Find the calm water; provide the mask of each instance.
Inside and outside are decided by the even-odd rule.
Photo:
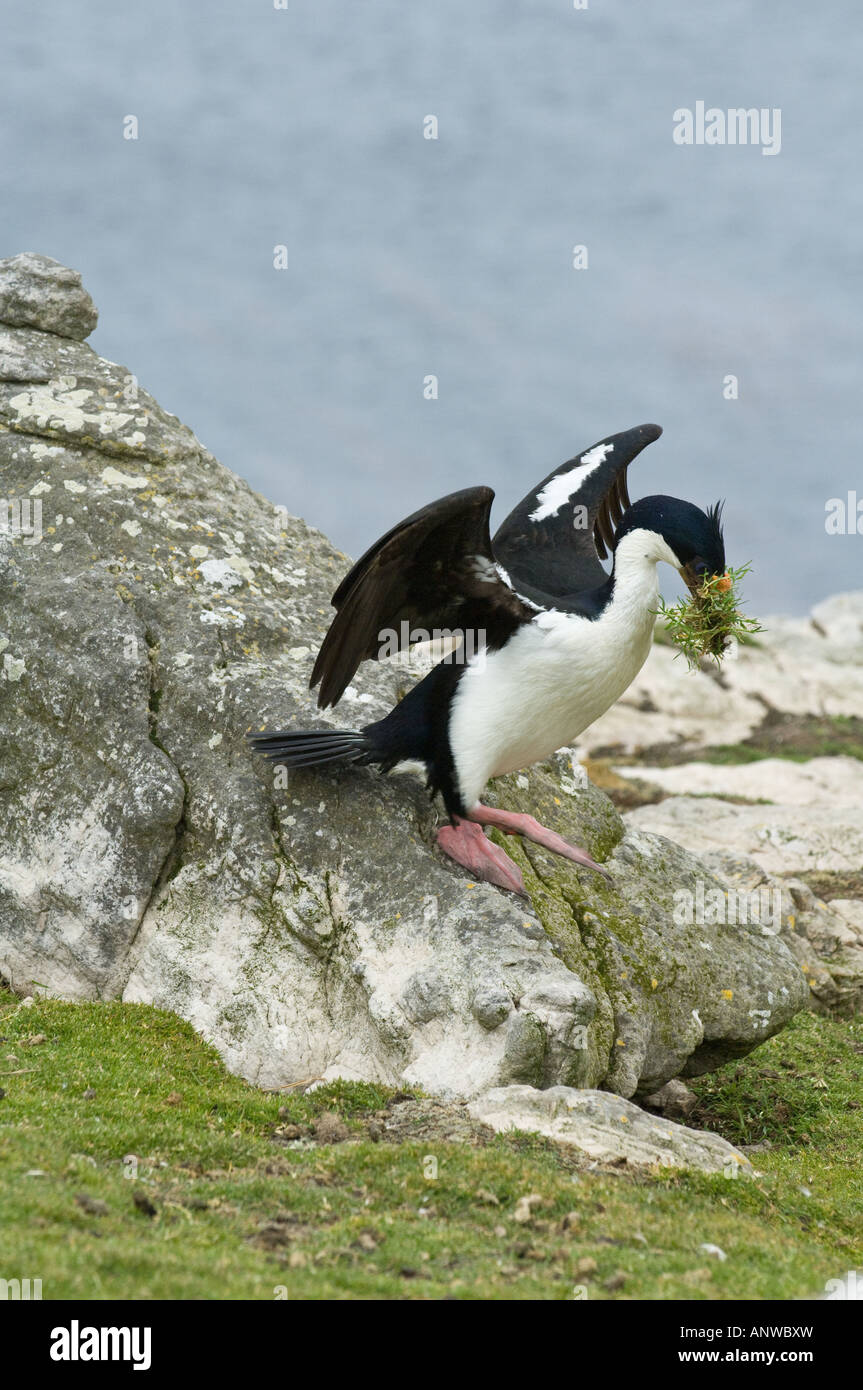
[[[747,590],[754,610],[797,612],[840,588],[863,587],[863,536],[826,536],[825,501],[863,484],[860,447],[861,313],[859,94],[863,21],[856,0],[789,5],[788,0],[629,3],[595,0],[581,13],[567,0],[291,0],[286,12],[266,0],[67,0],[64,5],[3,6],[0,156],[4,187],[1,255],[36,249],[80,269],[102,315],[92,345],[125,364],[228,465],[355,554],[403,514],[450,489],[485,481],[497,489],[501,516],[548,469],[609,432],[656,419],[667,433],[633,468],[632,495],[664,490],[703,503],[725,495],[729,560],[756,564]],[[672,113],[701,99],[709,106],[781,108],[782,152],[766,158],[757,147],[679,147],[672,141]],[[572,269],[573,244],[588,246],[589,269]],[[274,245],[289,246],[289,270],[273,270]],[[139,118],[139,140],[123,140],[123,116]],[[726,373],[739,377],[739,400],[722,398]],[[439,400],[423,399],[423,377],[438,377]],[[422,138],[424,116],[439,119],[438,141]]]

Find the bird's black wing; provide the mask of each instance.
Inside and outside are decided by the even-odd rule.
[[[645,424],[605,439],[554,470],[517,505],[498,530],[493,541],[494,554],[510,575],[516,589],[537,600],[571,598],[602,585],[608,577],[600,562],[613,548],[615,529],[630,503],[627,488],[627,467],[643,448],[661,435],[661,426]]]
[[[391,529],[356,563],[331,598],[337,614],[320,649],[309,684],[320,684],[318,703],[321,708],[337,703],[363,659],[377,659],[388,636],[387,655],[409,644],[397,640],[403,623],[433,635],[435,630],[475,633],[474,650],[483,645],[492,651],[502,645],[519,624],[529,619],[535,611],[516,595],[497,568],[490,541],[489,516],[494,493],[489,487],[476,487],[453,493],[419,510]]]

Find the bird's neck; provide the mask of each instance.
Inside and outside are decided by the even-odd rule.
[[[659,560],[665,560],[676,567],[676,559],[664,541],[654,533],[644,530],[635,530],[623,537],[615,552],[613,570],[613,594],[611,607],[617,609],[620,618],[638,627],[651,628],[658,605],[659,589],[657,567]]]
[[[642,594],[654,597],[659,591],[659,578],[656,573],[656,567],[660,560],[669,560],[674,564],[674,558],[665,542],[650,531],[631,531],[620,543],[614,553],[614,592],[631,596]],[[666,556],[659,550],[668,550]]]

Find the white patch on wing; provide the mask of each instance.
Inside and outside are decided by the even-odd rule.
[[[484,583],[497,583],[499,578],[499,568],[488,557],[481,555],[474,555],[471,561],[471,568],[474,576]]]
[[[472,556],[471,564],[474,573],[481,582],[494,583],[499,580],[506,584],[526,606],[537,612],[543,612],[542,607],[517,591],[509,574],[500,563],[490,561],[486,556]]]
[[[506,570],[498,563],[483,555],[476,555],[471,558],[471,567],[474,574],[481,582],[492,584],[501,581],[512,589],[513,585],[510,577]]]
[[[483,584],[496,584],[500,579],[526,607],[532,607],[535,613],[545,612],[539,604],[521,594],[511,580],[510,576],[496,560],[492,563],[485,555],[473,555],[471,562],[472,571]]]
[[[521,602],[538,613],[541,613],[546,611],[543,607],[519,592],[515,591],[517,596]]]
[[[530,521],[539,522],[558,515],[559,511],[583,485],[592,472],[604,462],[607,454],[614,450],[613,443],[598,444],[583,454],[574,468],[553,477],[539,493],[537,499],[539,506],[530,515]]]

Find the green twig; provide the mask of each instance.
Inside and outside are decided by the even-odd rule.
[[[709,575],[690,598],[669,607],[661,597],[657,615],[665,619],[667,634],[672,644],[679,648],[677,655],[685,656],[690,669],[698,669],[701,659],[707,657],[713,659],[718,666],[731,643],[745,643],[763,629],[756,619],[745,617],[740,613],[738,587],[752,566],[748,564],[737,569],[730,569],[723,575]]]

